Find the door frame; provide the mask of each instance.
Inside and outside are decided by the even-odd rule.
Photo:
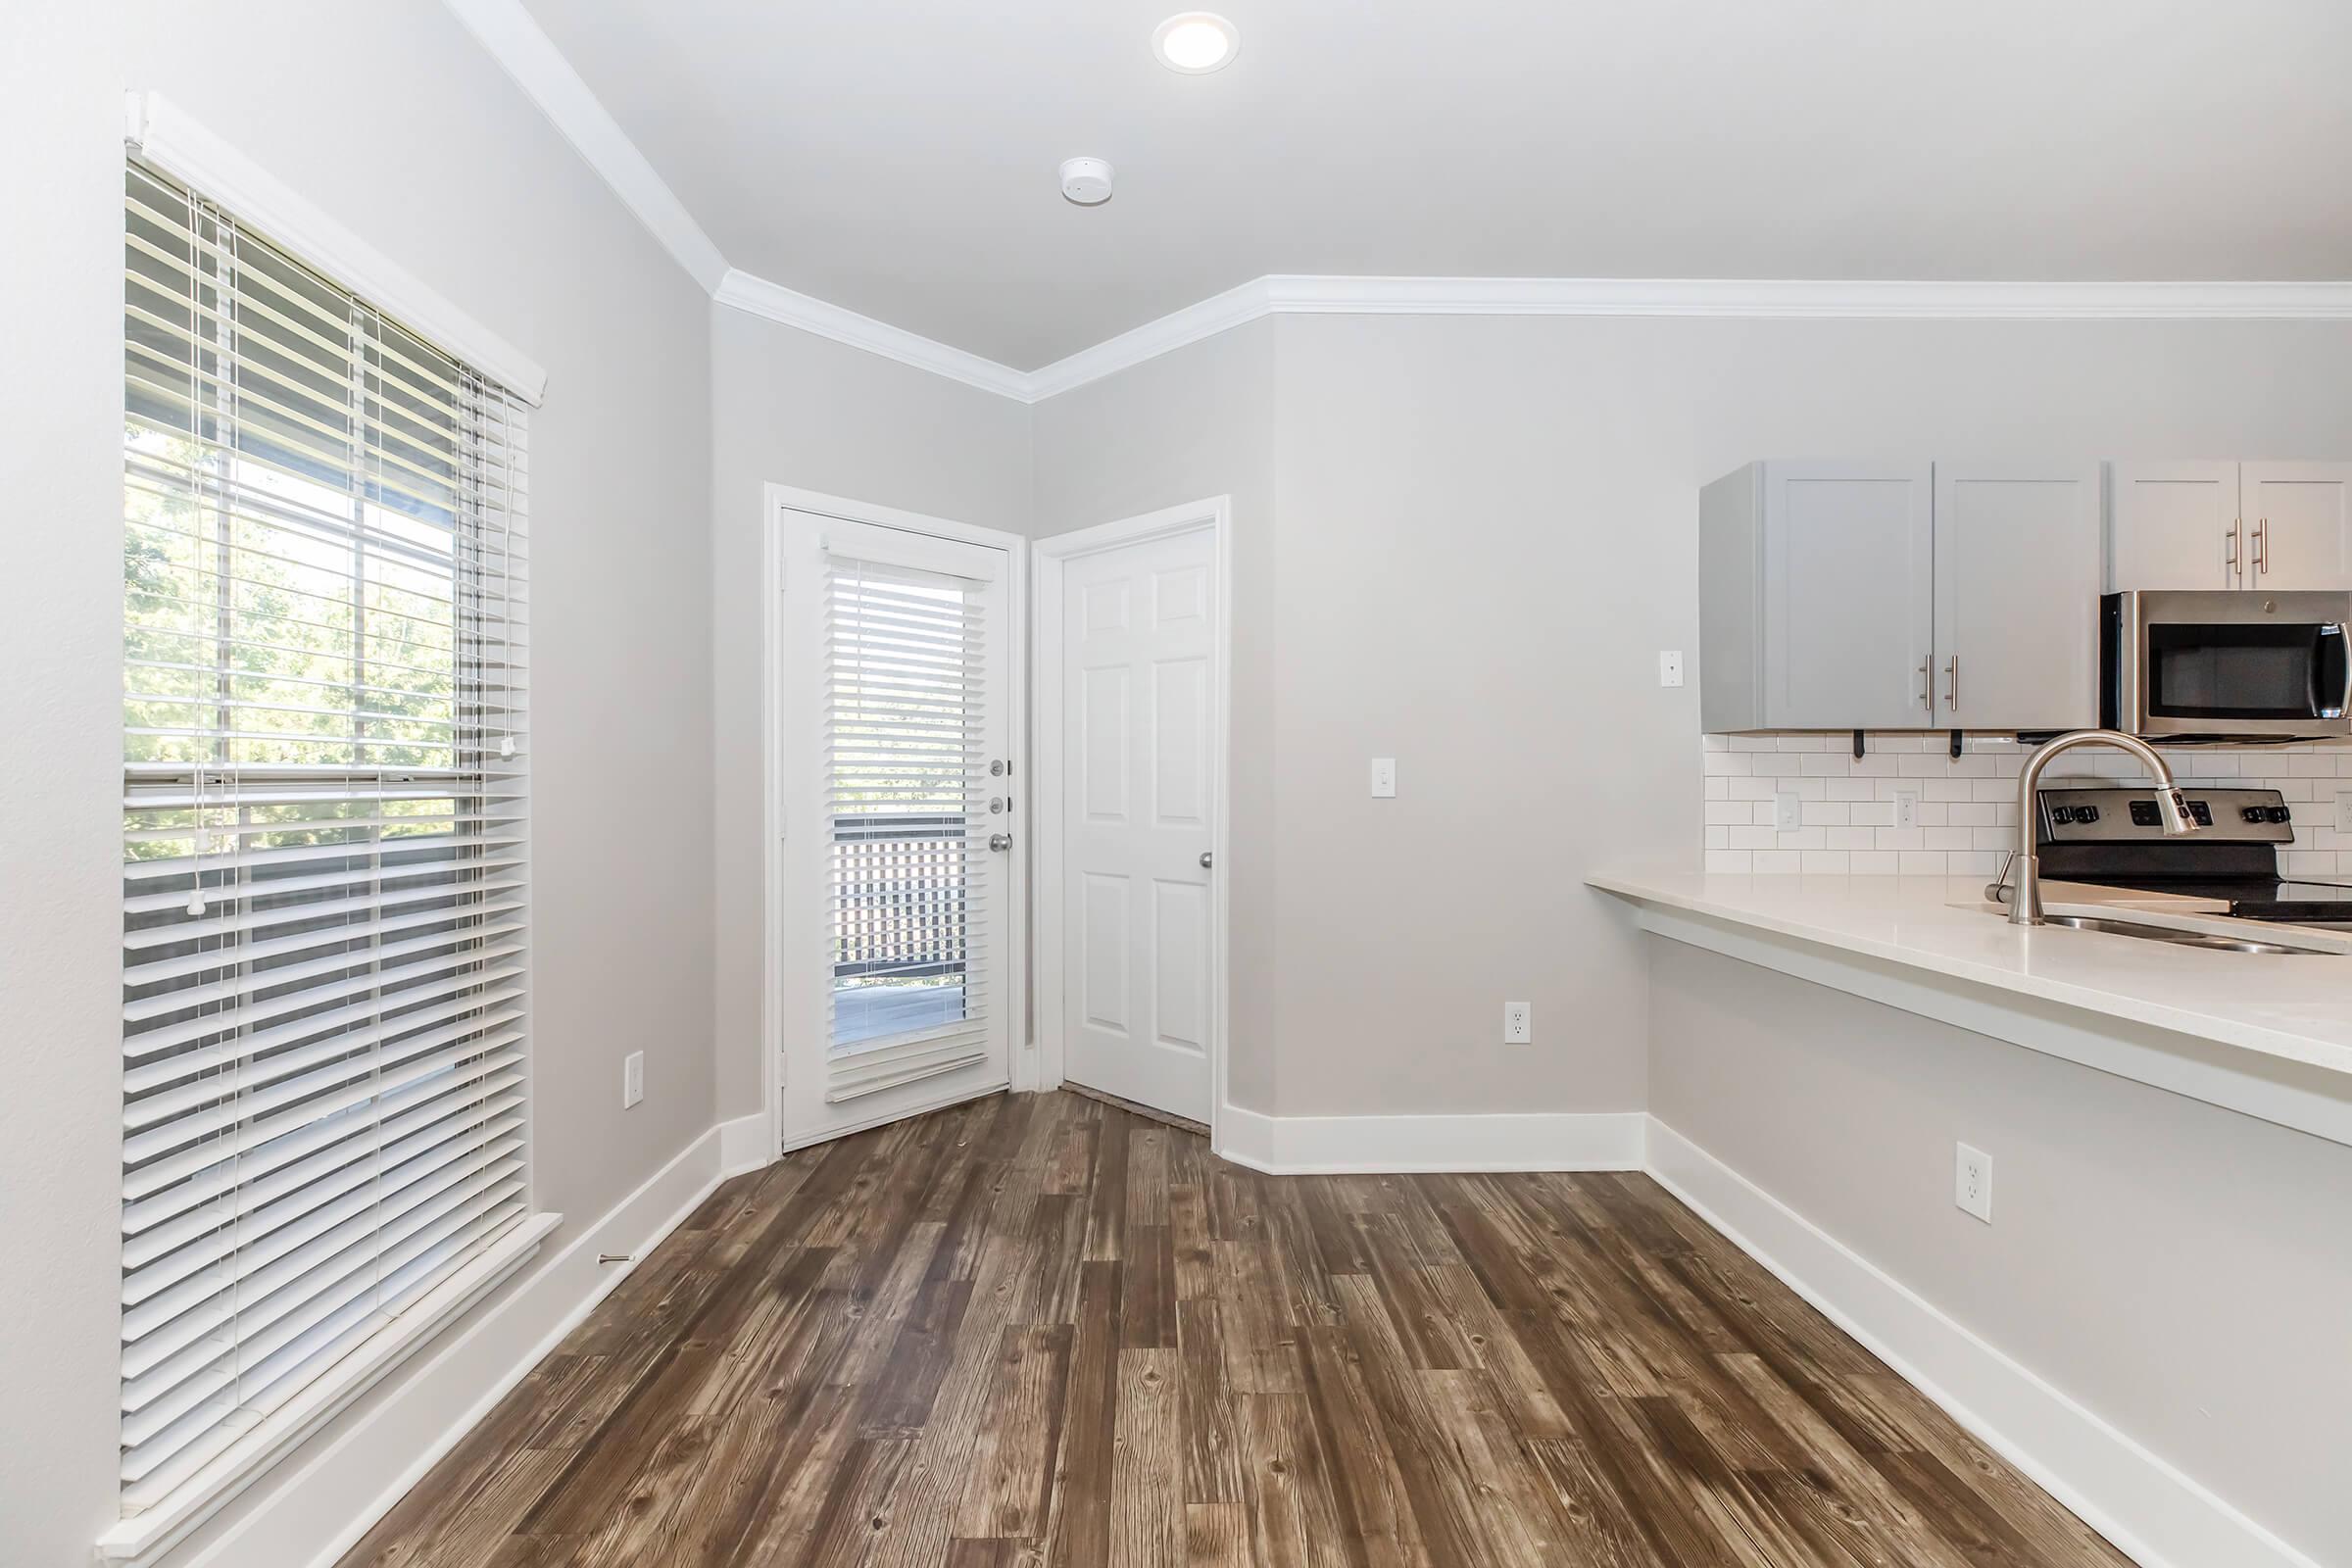
[[[760,1054],[765,1144],[772,1155],[978,1096],[961,1091],[861,1122],[811,1134],[793,1134],[783,1123],[784,1051],[781,991],[787,930],[782,861],[787,823],[780,795],[784,774],[786,723],[778,664],[785,596],[796,586],[783,580],[781,538],[785,513],[810,514],[1006,551],[1006,620],[1012,644],[1006,692],[1008,749],[1016,760],[1026,752],[1028,682],[1021,678],[1020,638],[1028,617],[1028,540],[1020,534],[769,482],[763,486],[760,530],[762,599],[761,702],[762,916]],[[1028,934],[1024,920],[1004,921],[1007,1075],[1017,1089],[1023,1076],[1029,982]],[[1024,908],[1028,893],[1027,857],[1008,855],[1009,908]],[[1023,831],[1017,810],[1009,818],[1016,835]],[[977,1094],[996,1093],[1003,1085],[993,1085]]]
[[[1032,672],[1031,822],[1035,862],[1035,1040],[1033,1088],[1052,1089],[1063,1083],[1064,906],[1062,875],[1066,803],[1062,789],[1065,653],[1063,644],[1064,567],[1072,560],[1113,549],[1202,530],[1210,534],[1216,600],[1210,635],[1219,668],[1212,689],[1211,743],[1215,749],[1211,804],[1210,992],[1208,1029],[1210,1146],[1219,1147],[1227,1096],[1231,729],[1231,496],[1221,495],[1032,542]]]

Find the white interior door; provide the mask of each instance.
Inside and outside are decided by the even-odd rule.
[[[779,847],[770,904],[777,948],[770,957],[780,1071],[781,1141],[787,1149],[1005,1086],[1016,926],[1009,774],[1018,674],[1009,602],[1014,569],[1008,549],[786,509],[778,514],[780,605],[775,654]]]
[[[1213,931],[1210,865],[1216,777],[1217,616],[1213,535],[1205,528],[1071,558],[1061,569],[1061,1020],[1065,1079],[1200,1122],[1210,1119]]]

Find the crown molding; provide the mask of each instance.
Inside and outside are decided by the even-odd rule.
[[[724,256],[518,0],[443,0],[446,5],[657,239],[708,294],[716,291],[729,269]]]
[[[1279,311],[1275,285],[1288,280],[1266,275],[1179,310],[1025,374],[1030,402],[1052,397]]]
[[[1262,279],[1274,314],[1300,314],[1720,317],[1765,318],[2124,319],[2352,318],[2352,282],[2077,282],[1371,277],[1278,275]]]
[[[1036,401],[1030,374],[736,270],[729,270],[712,293],[715,302],[1025,403]]]
[[[1550,316],[1784,318],[2042,319],[2352,319],[2352,282],[2016,282],[1400,277],[1270,274],[1176,312],[1027,374],[1030,402],[1055,395],[1267,315]]]

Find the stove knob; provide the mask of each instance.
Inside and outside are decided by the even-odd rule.
[[[2274,806],[2267,808],[2266,812],[2267,820],[2276,825],[2291,822],[2291,809],[2284,806]]]
[[[2059,825],[2067,825],[2072,823],[2076,816],[2075,808],[2071,806],[2059,805],[2051,808],[2050,814],[2052,821]]]
[[[2241,813],[2242,820],[2248,823],[2264,823],[2267,819],[2267,813],[2263,808],[2256,806],[2250,806],[2242,808]]]
[[[2086,805],[2076,808],[2076,821],[2084,824],[2092,824],[2100,820],[2100,808],[2094,805]]]

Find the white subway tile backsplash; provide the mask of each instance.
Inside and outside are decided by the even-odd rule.
[[[1702,737],[1704,865],[1720,872],[1992,875],[2016,840],[2016,781],[2030,750],[2009,736],[1969,735],[1960,758],[1951,758],[1945,734],[1870,734],[1863,758],[1851,756],[1849,732],[1802,732]],[[2335,797],[2352,784],[2352,746],[2296,745],[2267,748],[2172,748],[2164,754],[2183,784],[2278,788],[2294,811],[2295,844],[2281,857],[2284,869],[2297,876],[2352,875],[2352,836],[2334,829]],[[2059,763],[2058,776],[2134,782],[2143,776],[2132,758],[2110,751],[2085,749]],[[1799,830],[1775,831],[1774,796],[1794,793],[1801,803]],[[1897,790],[1918,796],[1917,826],[1893,827]]]

